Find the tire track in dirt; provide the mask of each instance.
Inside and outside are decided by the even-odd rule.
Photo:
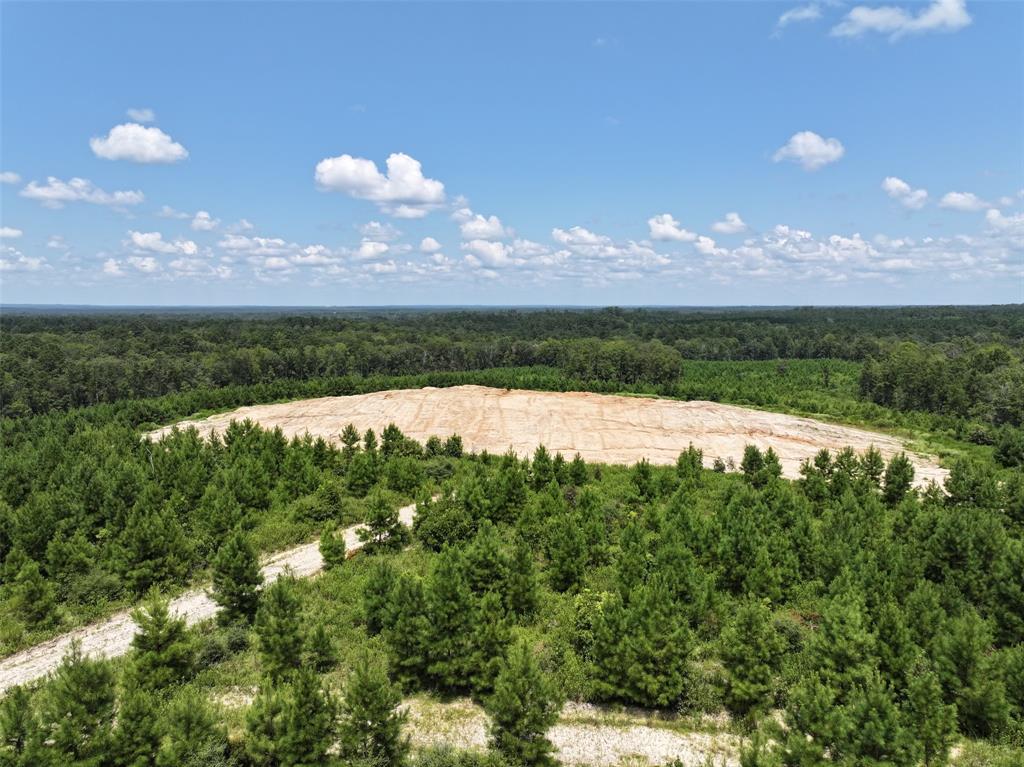
[[[75,641],[80,642],[83,654],[99,658],[111,658],[126,654],[137,630],[129,610],[123,610],[104,620],[75,630],[11,655],[0,660],[0,695],[13,686],[30,682],[45,676],[56,669]],[[321,571],[323,564],[318,542],[300,545],[271,555],[261,569],[266,583],[271,583],[290,569],[297,577],[309,577]],[[171,613],[183,617],[189,626],[213,618],[219,609],[204,588],[187,591],[171,601],[169,606]],[[363,547],[357,532],[361,524],[344,529],[345,548],[350,551]],[[403,524],[411,525],[415,510],[415,504],[399,508],[399,517]]]

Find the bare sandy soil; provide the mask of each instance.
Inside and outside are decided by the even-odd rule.
[[[873,444],[887,460],[907,448],[903,442],[889,435],[793,416],[704,401],[680,401],[574,392],[569,393],[507,390],[472,385],[468,386],[385,391],[345,397],[329,397],[242,408],[203,419],[183,422],[177,426],[196,426],[204,435],[215,429],[222,434],[232,420],[250,419],[267,428],[279,427],[288,438],[307,433],[337,442],[342,429],[351,422],[362,432],[370,428],[379,431],[392,421],[408,436],[424,443],[429,436],[461,435],[466,450],[502,453],[511,448],[521,456],[531,455],[539,443],[570,456],[578,452],[588,462],[631,464],[645,458],[656,464],[671,464],[691,442],[702,450],[708,467],[717,458],[739,464],[746,444],[773,448],[780,457],[785,477],[798,478],[800,463],[824,447],[834,451],[848,445],[860,453]],[[941,485],[947,473],[931,457],[908,453],[915,466],[918,486],[933,480]],[[173,427],[165,427],[150,434],[157,439]]]
[[[740,744],[737,736],[700,733],[683,733],[655,725],[643,715],[607,714],[602,708],[586,704],[569,703],[564,707],[559,722],[547,732],[561,764],[595,767],[662,765],[678,758],[686,767],[703,767],[710,757],[715,767],[735,767]],[[409,715],[407,729],[412,743],[417,748],[446,745],[463,749],[485,749],[488,741],[488,717],[481,708],[467,698],[441,703],[420,698],[410,698],[402,705]]]
[[[83,627],[0,660],[0,695],[10,687],[38,679],[55,670],[75,640],[80,642],[83,654],[93,657],[113,658],[124,654],[129,650],[137,628],[127,609],[101,622]],[[269,557],[261,569],[266,583],[271,583],[288,569],[297,577],[306,577],[321,571],[323,564],[318,543],[308,543],[280,552]],[[213,617],[219,608],[204,589],[189,590],[170,602],[170,612],[183,617],[190,626]],[[344,531],[346,549],[351,551],[363,547],[356,530],[361,526],[353,526]],[[411,505],[399,509],[399,517],[404,524],[411,525],[416,505]]]

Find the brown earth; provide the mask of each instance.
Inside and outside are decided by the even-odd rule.
[[[800,464],[823,447],[833,451],[849,445],[860,453],[873,444],[887,460],[907,448],[901,440],[885,434],[799,417],[704,401],[681,401],[575,392],[566,393],[500,389],[469,385],[453,387],[398,390],[244,407],[231,412],[180,423],[178,427],[195,426],[205,435],[212,430],[222,433],[232,420],[251,419],[266,428],[279,427],[288,438],[307,433],[337,442],[342,429],[351,422],[362,432],[370,428],[378,432],[389,423],[395,423],[406,435],[423,443],[431,436],[461,435],[466,450],[502,453],[510,448],[523,457],[531,454],[540,443],[569,457],[578,452],[587,462],[630,464],[645,458],[656,464],[671,464],[690,443],[703,450],[707,467],[717,458],[739,464],[746,444],[753,444],[762,449],[773,448],[781,460],[785,477],[798,478]],[[916,469],[916,483],[921,486],[933,480],[941,485],[947,473],[932,457],[908,453]],[[157,439],[173,427],[163,427],[149,435]]]

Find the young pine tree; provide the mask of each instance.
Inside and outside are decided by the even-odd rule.
[[[914,467],[905,454],[901,453],[891,459],[884,472],[883,487],[883,499],[888,506],[893,507],[897,506],[911,489],[914,477]]]
[[[385,626],[385,637],[392,652],[396,676],[403,685],[421,684],[428,680],[428,669],[434,648],[432,646],[433,628],[426,604],[427,599],[424,587],[419,578],[403,575],[397,579],[393,592],[393,606],[388,610],[389,624]]]
[[[14,599],[19,614],[31,628],[42,628],[52,623],[55,617],[55,603],[53,586],[42,575],[38,564],[34,560],[28,559],[18,572],[14,580]]]
[[[553,746],[545,735],[558,719],[560,703],[551,684],[543,674],[526,643],[521,641],[509,649],[507,657],[501,662],[494,686],[494,692],[487,701],[486,708],[491,720],[490,739],[492,748],[511,764],[527,767],[553,765],[557,764],[552,754]]]
[[[522,619],[527,619],[531,617],[537,608],[538,594],[537,571],[532,552],[527,544],[523,539],[519,538],[514,545],[508,582],[507,601],[507,606],[510,612]]]
[[[365,526],[358,529],[359,539],[365,543],[364,550],[369,554],[385,551],[400,550],[409,541],[409,530],[401,523],[397,509],[382,492],[376,491],[369,498]]]
[[[473,626],[473,598],[466,575],[464,563],[456,550],[446,549],[439,555],[427,583],[426,594],[426,609],[429,620],[429,673],[440,686],[450,689],[463,688],[467,682],[469,642]]]
[[[765,601],[749,600],[739,606],[732,621],[721,633],[721,657],[725,670],[725,702],[730,711],[739,716],[746,716],[754,712],[767,710],[773,705],[775,680],[779,672],[786,645],[785,639],[775,627],[771,611]]]
[[[227,734],[218,724],[207,698],[196,690],[188,690],[170,701],[161,717],[160,730],[164,736],[156,757],[156,767],[172,767],[228,764],[226,755],[228,746]]]
[[[364,652],[357,661],[347,684],[341,708],[341,720],[339,730],[339,745],[342,758],[352,762],[378,765],[382,767],[398,767],[404,763],[409,750],[408,739],[401,734],[407,714],[395,711],[402,697],[400,688],[389,680],[386,668],[373,660],[368,652]]]
[[[387,559],[379,559],[371,570],[364,588],[362,601],[367,630],[370,635],[375,635],[380,633],[390,626],[393,607],[394,594],[397,582],[397,576],[393,567]]]
[[[170,616],[168,601],[153,595],[145,605],[132,612],[132,617],[139,628],[132,641],[132,652],[126,674],[131,683],[148,692],[160,690],[183,681],[193,672],[195,655],[194,647],[187,633],[184,619]]]
[[[335,740],[337,706],[330,694],[323,688],[319,676],[311,669],[302,669],[284,688],[279,727],[275,746],[278,762],[283,767],[305,767],[309,765],[325,765],[329,763],[328,753]]]
[[[331,669],[338,661],[337,649],[324,623],[318,623],[310,633],[305,642],[305,653],[309,666],[318,673],[323,673]]]
[[[225,625],[238,621],[251,622],[255,616],[259,603],[259,589],[263,582],[256,553],[243,532],[235,530],[225,541],[215,556],[213,563],[213,588],[210,597],[222,608],[217,617],[219,623]]]
[[[549,520],[547,540],[548,572],[552,587],[557,591],[562,592],[573,590],[580,584],[586,571],[589,559],[582,522],[577,514],[566,513]]]
[[[131,678],[123,688],[117,708],[116,723],[112,736],[112,762],[120,767],[154,767],[161,744],[162,736],[157,710],[157,700],[150,689],[142,687],[135,678]]]
[[[80,647],[76,642],[65,657],[45,691],[40,709],[40,727],[46,734],[48,750],[56,764],[80,765],[101,765],[109,757],[115,712],[115,687],[114,674],[108,662],[88,659],[82,655]]]
[[[336,569],[345,563],[347,552],[344,534],[337,531],[333,524],[325,527],[320,537],[319,550],[326,570]]]
[[[943,699],[943,692],[938,676],[925,658],[918,656],[909,678],[906,707],[909,727],[915,738],[925,767],[932,767],[945,764],[951,746],[956,734],[957,718],[955,705],[946,705]]]
[[[296,591],[295,579],[286,575],[280,578],[267,588],[263,596],[256,616],[255,627],[257,632],[259,653],[264,673],[275,683],[281,680],[301,667],[303,643],[300,618],[300,603]]]
[[[511,638],[509,619],[498,593],[492,591],[485,593],[478,603],[475,623],[470,644],[470,685],[476,696],[488,695],[493,689],[494,682],[500,667],[500,663],[506,652]]]

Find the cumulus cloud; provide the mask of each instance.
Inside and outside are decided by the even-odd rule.
[[[712,223],[712,230],[722,234],[735,234],[743,232],[748,228],[737,212],[727,212],[723,220]]]
[[[1020,235],[1024,236],[1024,213],[1014,214],[1007,216],[997,209],[992,208],[986,212],[986,220],[989,225],[995,229],[1005,232],[1012,235]]]
[[[422,253],[436,253],[442,249],[442,245],[434,238],[429,236],[422,239],[419,248]]]
[[[112,128],[106,137],[95,137],[90,140],[90,146],[96,156],[110,160],[126,160],[138,163],[176,163],[188,157],[188,151],[180,144],[173,141],[171,137],[158,128],[144,126],[137,123],[125,123]]]
[[[233,253],[261,256],[286,255],[297,250],[299,246],[294,243],[287,243],[284,239],[276,238],[252,237],[228,233],[217,243],[220,248]]]
[[[26,256],[14,247],[8,246],[0,247],[0,272],[36,272],[50,268],[45,259],[38,257],[32,257]]]
[[[461,248],[476,259],[477,263],[481,263],[494,267],[502,267],[510,264],[511,249],[503,243],[491,240],[475,239],[462,244]]]
[[[180,239],[173,242],[164,241],[162,233],[158,232],[147,232],[129,231],[129,244],[136,249],[165,254],[176,254],[195,255],[198,251],[198,247],[194,241]]]
[[[790,160],[797,162],[807,171],[815,171],[828,164],[838,161],[845,154],[845,149],[841,142],[835,138],[826,139],[812,131],[802,131],[793,135],[786,144],[778,149],[772,157],[775,162]]]
[[[460,231],[463,238],[469,240],[476,239],[493,240],[502,239],[512,235],[511,231],[505,228],[498,217],[493,215],[486,217],[479,214],[472,214],[460,223]]]
[[[11,171],[0,172],[0,183],[7,184],[16,184],[20,183],[21,179],[20,175],[18,173]]]
[[[662,241],[683,241],[687,242],[695,240],[698,235],[681,227],[679,222],[667,213],[663,213],[648,219],[649,234],[652,239]]]
[[[915,15],[903,8],[894,6],[882,6],[878,7],[858,6],[851,9],[839,24],[832,28],[831,35],[841,37],[859,37],[867,33],[877,33],[889,36],[890,40],[894,41],[906,35],[930,32],[953,32],[968,26],[973,21],[966,9],[966,0],[933,0],[933,2]]]
[[[155,114],[153,110],[149,108],[130,108],[126,110],[127,116],[137,123],[147,123],[155,121]]]
[[[97,187],[89,180],[76,177],[66,181],[50,176],[45,185],[32,181],[19,192],[21,196],[41,202],[45,207],[60,208],[66,203],[79,201],[93,204],[119,207],[139,204],[145,200],[142,191],[117,191],[109,193]]]
[[[914,189],[905,181],[897,177],[890,176],[884,179],[880,187],[892,198],[908,209],[921,209],[927,201],[928,193],[925,189]]]
[[[792,8],[783,13],[778,19],[776,25],[776,29],[780,30],[793,23],[817,20],[821,17],[821,12],[819,7],[815,2],[807,5]]]
[[[161,270],[158,260],[151,256],[132,256],[127,258],[127,262],[137,270],[144,273],[154,273]]]
[[[369,260],[379,258],[388,252],[390,248],[388,244],[382,242],[364,239],[360,244],[358,248],[352,255],[357,259],[362,260]]]
[[[179,211],[168,205],[164,205],[158,210],[157,215],[162,218],[183,219],[187,219],[191,217],[189,213]]]
[[[21,237],[23,235],[23,231],[19,229],[7,226],[2,226],[0,229],[0,239],[12,239]]]
[[[373,160],[355,157],[346,154],[321,160],[315,167],[315,181],[322,190],[342,192],[352,197],[377,203],[383,211],[399,218],[419,218],[445,201],[444,183],[423,176],[421,162],[403,153],[393,153],[386,160],[387,173],[381,173]]]
[[[190,225],[193,230],[200,231],[211,231],[217,228],[220,223],[220,219],[214,219],[206,210],[199,210],[195,215]]]
[[[371,221],[360,227],[359,231],[365,239],[383,242],[388,242],[396,240],[403,233],[390,223],[383,223],[376,221]]]
[[[959,192],[953,191],[945,194],[941,199],[939,203],[940,207],[968,212],[974,212],[982,210],[990,206],[990,204],[984,200],[969,192]]]
[[[122,268],[120,262],[113,258],[109,258],[104,261],[102,268],[103,274],[114,277],[121,277],[126,276],[126,272]]]
[[[567,230],[559,228],[553,228],[552,233],[552,238],[558,243],[569,246],[598,246],[610,244],[611,240],[605,236],[596,234],[580,226],[574,226]]]

